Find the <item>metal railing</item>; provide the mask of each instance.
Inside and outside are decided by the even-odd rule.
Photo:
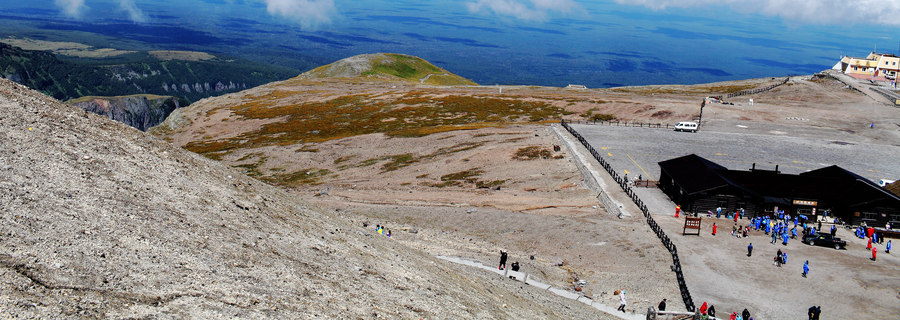
[[[633,190],[627,178],[619,175],[605,159],[589,144],[585,138],[568,125],[565,120],[561,120],[561,125],[581,143],[610,175],[630,198],[642,212],[646,219],[648,224],[673,257],[673,264],[672,268],[675,273],[683,301],[688,312],[695,312],[695,307],[691,295],[685,282],[676,246],[664,232],[662,228],[657,224],[650,213],[649,209]]]
[[[726,99],[745,95],[762,93],[776,88],[787,83],[790,79],[790,77],[786,77],[782,82],[775,84],[762,88],[744,90],[734,93],[730,93],[725,96]],[[721,96],[717,96],[718,100],[723,100]]]
[[[581,120],[576,119],[572,120],[564,120],[568,123],[583,124],[606,125],[612,126],[635,127],[652,128],[673,129],[675,124],[661,123],[655,123],[635,121],[607,120]]]

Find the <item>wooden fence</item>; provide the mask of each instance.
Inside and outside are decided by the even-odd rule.
[[[584,137],[568,125],[567,121],[561,119],[561,125],[581,143],[610,175],[640,209],[645,217],[648,224],[672,256],[673,260],[672,270],[676,273],[676,277],[685,307],[688,312],[694,312],[696,308],[683,276],[683,274],[676,246],[664,232],[660,226],[655,221],[649,211],[648,207],[638,196],[633,190],[626,177],[620,176],[604,158],[588,143]]]

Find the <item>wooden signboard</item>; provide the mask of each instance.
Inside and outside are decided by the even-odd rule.
[[[686,217],[683,231],[683,235],[700,235],[701,221],[702,218],[698,217]],[[688,234],[687,230],[692,230],[692,232]]]

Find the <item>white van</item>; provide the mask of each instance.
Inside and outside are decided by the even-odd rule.
[[[689,121],[685,121],[683,122],[679,122],[675,125],[674,129],[675,131],[696,132],[698,127],[698,124],[694,122]]]

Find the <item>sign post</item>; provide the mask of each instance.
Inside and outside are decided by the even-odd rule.
[[[685,221],[683,232],[683,235],[700,235],[701,223],[702,217],[692,217],[686,216]],[[688,233],[689,228],[693,233]]]

